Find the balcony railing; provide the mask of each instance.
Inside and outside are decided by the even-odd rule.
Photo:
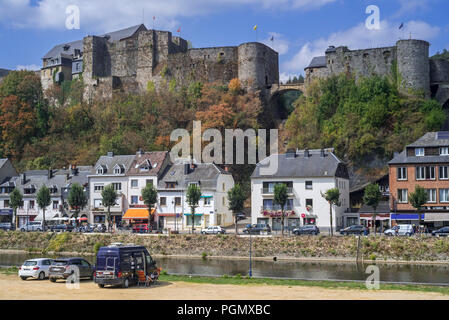
[[[263,188],[262,193],[265,194],[274,194],[274,188]],[[292,194],[293,192],[293,188],[291,187],[287,187],[287,192],[288,194]]]

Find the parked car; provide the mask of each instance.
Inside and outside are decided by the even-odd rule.
[[[254,224],[252,225],[248,224],[243,231],[243,233],[250,234],[261,234],[261,232],[267,232],[267,234],[271,234],[271,227],[267,224]]]
[[[296,235],[307,235],[305,234],[312,235],[318,235],[320,232],[319,228],[315,225],[304,225],[306,226],[301,226],[298,228],[293,229],[292,233]]]
[[[12,223],[8,222],[6,223],[0,223],[0,230],[8,231],[13,230],[15,229]]]
[[[53,232],[70,232],[75,228],[70,224],[57,224],[59,225],[55,225],[51,226],[50,230]]]
[[[98,252],[96,262],[95,283],[97,283],[100,288],[104,288],[107,285],[119,285],[126,288],[133,284],[138,284],[139,280],[139,273],[145,279],[151,278],[155,281],[157,281],[160,269],[156,268],[156,262],[151,256],[146,248],[142,246],[128,245],[123,245],[118,243],[105,247],[101,247]]]
[[[225,234],[226,232],[227,231],[223,228],[219,226],[210,226],[206,228],[201,230],[201,234]]]
[[[432,231],[432,236],[439,237],[445,237],[449,235],[449,227],[444,227],[442,228],[441,228],[437,230]]]
[[[79,269],[79,278],[89,278],[93,280],[95,268],[89,262],[82,258],[67,258],[63,259],[55,259],[49,269],[49,278],[51,282],[55,282],[59,279],[67,279],[71,275],[76,273],[76,269]]]
[[[410,236],[414,234],[414,232],[413,225],[406,224],[404,225],[397,225],[390,229],[387,229],[384,233],[385,235],[390,236],[397,236],[395,235],[402,236]]]
[[[236,214],[237,221],[244,220],[246,219],[246,215],[242,212]]]
[[[362,225],[353,225],[346,228],[340,230],[340,234],[345,235],[363,235],[366,231],[369,235],[369,229],[368,229]]]
[[[133,233],[149,233],[151,232],[151,228],[147,225],[149,224],[136,224],[138,225],[134,225],[132,231],[133,229]]]
[[[106,232],[106,228],[107,229],[105,224],[99,223],[94,225],[93,226],[92,232],[99,232],[103,233]]]
[[[25,231],[42,231],[43,229],[43,222],[41,221],[30,221],[20,227],[20,231],[24,232]]]
[[[49,277],[49,269],[51,265],[53,260],[48,258],[39,258],[37,259],[30,259],[25,261],[19,269],[18,273],[19,277],[23,280],[27,280],[29,278],[35,278],[39,280],[42,280]]]

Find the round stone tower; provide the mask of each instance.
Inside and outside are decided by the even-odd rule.
[[[238,48],[238,78],[244,87],[255,90],[268,89],[273,84],[279,82],[278,55],[276,52],[264,44],[255,42],[241,44]]]
[[[429,49],[430,44],[428,42],[421,40],[399,40],[397,43],[397,56],[398,78],[399,89],[405,93],[416,93],[420,92],[424,93],[426,97],[430,97],[430,72]]]

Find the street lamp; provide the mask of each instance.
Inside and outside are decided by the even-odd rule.
[[[252,275],[252,227],[251,225],[248,229],[249,233],[250,241],[249,258],[249,276],[251,279]]]

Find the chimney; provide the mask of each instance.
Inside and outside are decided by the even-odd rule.
[[[224,166],[224,170],[227,172],[229,172],[229,166],[225,165],[227,166]]]
[[[107,154],[108,157],[114,157],[114,152],[113,151],[109,151]]]
[[[325,157],[325,153],[324,149],[321,149],[320,155],[323,159]]]
[[[71,171],[70,169],[72,176],[76,176],[78,175],[78,171],[79,171],[77,167],[74,165],[75,166],[71,166]]]
[[[139,149],[137,152],[137,156],[140,157],[144,155],[144,151],[143,153],[142,149]]]
[[[23,173],[21,175],[21,181],[22,185],[26,184],[27,179],[26,181],[26,175],[27,174]]]
[[[195,165],[196,164],[192,163],[190,165],[190,170],[194,171],[193,170],[195,169]]]
[[[296,150],[294,149],[288,149],[286,153],[286,158],[295,158],[296,156]]]
[[[306,149],[304,151],[304,156],[305,158],[309,158],[309,151],[310,150]]]
[[[48,179],[52,179],[53,175],[52,169],[50,167],[48,170]]]

